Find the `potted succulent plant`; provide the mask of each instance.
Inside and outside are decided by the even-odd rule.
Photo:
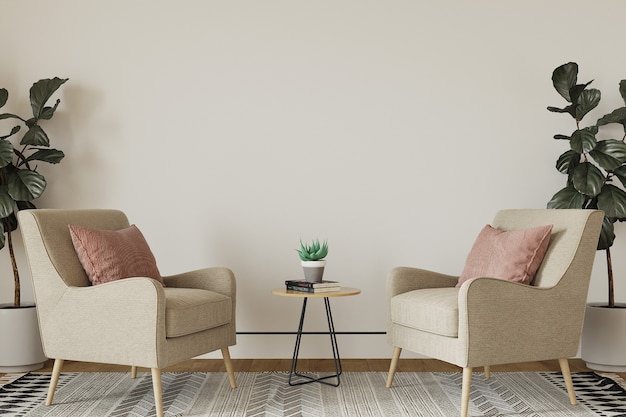
[[[615,302],[614,280],[610,249],[615,240],[614,223],[626,221],[626,142],[626,134],[622,133],[620,139],[602,139],[597,136],[601,127],[610,124],[619,124],[626,132],[626,107],[620,107],[598,119],[595,124],[583,127],[581,123],[584,116],[599,105],[601,97],[601,91],[587,87],[592,83],[577,84],[578,64],[571,62],[555,68],[552,77],[553,84],[557,92],[569,103],[565,108],[548,107],[548,111],[569,114],[575,119],[576,128],[570,135],[558,134],[554,139],[569,141],[569,149],[557,159],[556,169],[567,176],[566,186],[555,194],[548,204],[548,208],[577,208],[600,209],[604,211],[605,216],[597,250],[605,250],[608,276],[608,303],[590,303],[587,307],[581,347],[582,356],[588,366],[594,369],[621,372],[626,370],[626,305]],[[626,105],[626,79],[619,82],[619,91]]]
[[[306,244],[300,241],[300,247],[297,251],[301,260],[301,264],[303,268],[306,281],[313,282],[318,282],[322,280],[324,269],[326,265],[325,257],[328,255],[328,245],[326,240],[322,245],[317,238],[309,244]]]
[[[14,251],[12,234],[18,227],[16,214],[18,210],[35,208],[33,201],[42,195],[47,185],[45,178],[38,170],[38,162],[44,162],[54,164],[58,163],[64,158],[64,152],[51,148],[49,138],[40,123],[53,117],[60,102],[58,98],[53,106],[47,106],[48,99],[68,80],[55,77],[51,79],[43,79],[34,83],[30,89],[30,104],[33,115],[24,118],[12,113],[0,113],[0,120],[14,119],[17,123],[5,134],[0,134],[0,249],[8,247],[13,274],[14,288],[13,303],[0,305],[0,334],[3,334],[3,341],[0,345],[0,372],[10,372],[31,370],[40,367],[46,359],[41,346],[35,308],[33,304],[24,305],[21,301],[20,277]],[[5,88],[0,88],[0,109],[8,102],[9,94]],[[19,141],[10,141],[19,137]]]

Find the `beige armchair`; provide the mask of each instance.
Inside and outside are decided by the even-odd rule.
[[[151,368],[157,415],[163,416],[161,369],[168,366],[221,348],[232,388],[237,387],[228,348],[236,343],[235,320],[236,284],[234,274],[228,268],[210,268],[163,277],[165,288],[154,279],[142,277],[128,278],[92,286],[75,252],[68,226],[77,225],[100,230],[119,230],[129,227],[128,219],[120,210],[28,210],[19,212],[20,226],[31,271],[44,350],[47,356],[55,360],[46,404],[51,404],[64,360],[87,361],[131,366],[131,376],[136,377],[136,367]]]
[[[558,359],[565,379],[571,404],[577,404],[567,358],[577,355],[584,315],[589,281],[603,218],[602,211],[586,210],[505,210],[497,213],[491,226],[505,230],[517,230],[553,224],[548,250],[531,286],[488,277],[470,279],[455,289],[459,277],[413,268],[401,267],[393,269],[388,278],[387,291],[389,312],[388,321],[388,339],[394,349],[386,386],[391,388],[401,350],[405,349],[463,367],[461,417],[467,416],[473,367],[483,367],[488,378],[490,365],[554,359]]]

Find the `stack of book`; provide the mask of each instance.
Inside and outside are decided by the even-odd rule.
[[[341,288],[339,282],[335,281],[330,281],[310,282],[303,280],[285,280],[286,290],[316,293],[321,292],[326,292],[339,291]]]

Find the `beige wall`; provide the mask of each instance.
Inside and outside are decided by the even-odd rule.
[[[407,264],[458,274],[476,234],[500,207],[542,207],[566,180],[553,166],[567,144],[552,140],[552,135],[574,131],[572,118],[547,112],[546,106],[564,104],[551,86],[551,70],[563,63],[576,60],[581,68],[580,81],[592,80],[604,93],[604,100],[589,122],[622,103],[616,85],[626,74],[626,59],[621,52],[626,3],[619,1],[554,0],[550,1],[206,1],[0,1],[0,85],[10,89],[12,110],[27,110],[26,91],[35,79],[53,76],[70,77],[60,94],[61,106],[49,129],[54,144],[68,155],[60,166],[42,167],[50,183],[40,207],[114,207],[123,209],[145,234],[164,274],[211,265],[228,265],[237,273],[239,288],[238,326],[240,331],[292,331],[297,325],[300,302],[273,297],[269,290],[301,274],[296,249],[299,239],[328,238],[330,247],[326,277],[364,290],[361,296],[333,301],[337,331],[385,331],[385,280],[390,267]],[[240,336],[233,357],[290,357],[293,336]],[[391,352],[382,336],[341,336],[340,345],[344,357],[385,357]],[[619,224],[614,260],[617,279],[626,273],[626,230]],[[589,299],[600,300],[606,296],[604,261],[599,252]],[[326,338],[312,336],[303,346],[305,356],[328,356]],[[310,303],[309,330],[324,330],[321,303]],[[10,280],[0,279],[0,301],[10,300]],[[1,276],[10,276],[6,250],[0,253]],[[626,301],[626,283],[619,279],[617,291]]]

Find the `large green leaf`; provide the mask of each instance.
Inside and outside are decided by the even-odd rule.
[[[601,97],[601,92],[596,89],[589,89],[581,92],[579,97],[578,97],[576,109],[576,120],[582,120],[587,113],[595,108],[599,104]]]
[[[573,186],[570,185],[557,192],[547,204],[547,208],[552,209],[572,209],[570,208],[578,209],[583,208],[588,198],[583,194],[579,193]]]
[[[600,118],[596,123],[597,126],[600,126],[612,123],[619,123],[625,126],[626,122],[626,107],[622,107],[617,109],[616,109]]]
[[[626,165],[621,165],[620,167],[616,168],[613,172],[613,173],[618,179],[622,184],[623,187],[626,187]]]
[[[605,184],[602,188],[602,190],[598,196],[598,208],[604,211],[606,217],[613,219],[626,219],[626,192],[623,190],[611,184]]]
[[[2,140],[6,139],[20,131],[21,127],[19,125],[15,125],[11,130],[9,134],[2,136],[0,136],[0,140]]]
[[[42,128],[38,125],[34,125],[27,131],[20,142],[21,145],[42,146],[46,147],[50,145],[48,136]]]
[[[3,223],[4,222],[0,220],[0,249],[4,248],[5,244],[5,233]]]
[[[622,98],[626,105],[626,80],[621,80],[619,84],[619,91]]]
[[[547,108],[549,111],[559,113],[569,113],[574,119],[576,116],[576,105],[570,105],[564,108],[560,108],[549,106]]]
[[[0,187],[0,218],[3,219],[9,216],[13,212],[15,207],[15,203],[14,199],[10,196],[7,185],[3,183]]]
[[[36,82],[30,89],[30,100],[33,116],[37,119],[41,118],[41,114],[46,103],[58,88],[69,79],[61,79],[57,77],[50,79],[43,79]]]
[[[11,142],[7,140],[0,140],[0,169],[12,163],[13,157],[13,146]]]
[[[50,163],[55,164],[59,163],[65,156],[63,152],[59,150],[53,149],[38,149],[38,150],[26,158],[25,162],[29,162],[37,160]]]
[[[596,142],[595,133],[588,129],[584,129],[580,130],[576,130],[572,135],[570,139],[570,147],[575,151],[580,154],[589,152],[596,147]]]
[[[20,210],[24,210],[35,209],[37,208],[32,202],[28,201],[16,201],[16,203],[19,211]]]
[[[556,169],[560,172],[564,174],[568,174],[570,172],[579,164],[580,160],[580,154],[570,149],[561,155],[558,159],[556,165]]]
[[[6,89],[2,88],[0,90],[0,107],[3,107],[6,103],[8,99],[8,92]]]
[[[9,177],[8,184],[10,196],[15,200],[26,201],[30,201],[40,196],[46,188],[46,181],[44,177],[37,172],[26,169],[19,169]]]
[[[589,154],[597,163],[599,166],[608,171],[612,171],[621,165],[626,161],[626,144],[621,141],[613,139],[606,139],[598,142],[595,148]]]
[[[590,197],[593,197],[597,195],[601,192],[605,179],[604,174],[595,166],[591,163],[585,162],[577,166],[573,172],[572,179],[572,184],[577,191]]]
[[[578,66],[575,62],[570,62],[557,67],[553,72],[552,77],[553,85],[557,92],[570,103],[572,103],[570,95],[570,89],[576,85],[578,70]]]
[[[605,216],[603,222],[599,239],[597,247],[597,250],[604,250],[612,246],[614,242],[615,237],[614,228],[614,222]]]
[[[571,101],[573,103],[578,103],[580,95],[593,80],[585,84],[578,84],[572,87],[569,92]]]
[[[0,120],[12,118],[18,119],[22,119],[20,117],[14,114],[8,113],[2,113],[4,114],[0,114]]]
[[[61,101],[57,99],[54,106],[53,107],[49,107],[47,106],[43,108],[41,113],[40,115],[40,119],[48,120],[52,118],[57,108]]]

